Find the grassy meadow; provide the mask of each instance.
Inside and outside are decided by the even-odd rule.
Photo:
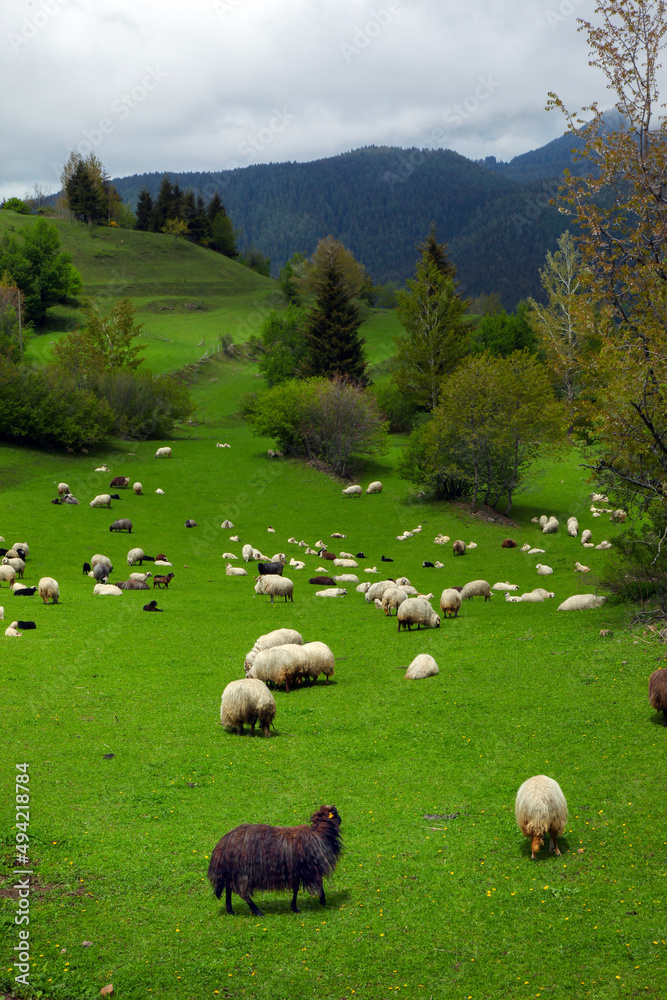
[[[267,460],[269,441],[253,438],[237,414],[239,397],[258,386],[254,365],[225,357],[203,368],[192,390],[198,405],[197,423],[179,427],[168,442],[124,442],[96,454],[49,454],[18,447],[0,447],[0,533],[8,543],[28,541],[27,585],[48,574],[60,581],[61,602],[53,607],[0,590],[5,626],[15,618],[33,619],[38,627],[18,639],[2,638],[2,847],[0,988],[17,997],[74,1000],[97,997],[108,983],[117,998],[268,998],[451,998],[467,1000],[661,997],[664,991],[667,921],[664,783],[666,730],[647,703],[647,677],[664,659],[663,650],[630,624],[629,608],[608,606],[589,612],[557,612],[561,599],[594,589],[593,577],[615,552],[586,549],[564,532],[544,537],[530,519],[538,514],[576,515],[597,541],[616,538],[620,528],[588,513],[590,486],[576,452],[534,468],[514,506],[511,527],[472,516],[459,506],[421,500],[395,470],[401,439],[394,438],[388,454],[361,466],[359,483],[383,480],[382,495],[343,498],[342,483],[292,459]],[[362,580],[406,574],[419,590],[434,592],[478,578],[554,589],[557,599],[536,605],[476,598],[437,630],[402,633],[350,586],[341,600],[318,599],[307,578],[323,563],[310,555],[305,571],[285,571],[295,582],[293,605],[254,596],[252,577],[226,578],[222,554],[250,541],[267,555],[303,553],[286,539],[325,540],[337,530],[347,537],[333,546],[367,555],[356,572]],[[327,907],[301,892],[299,916],[289,912],[289,893],[256,893],[261,919],[234,896],[234,917],[214,898],[205,874],[211,852],[221,835],[240,823],[302,824],[323,803],[336,804],[346,850],[326,887]],[[277,712],[273,737],[229,735],[219,724],[220,697],[225,684],[242,676],[244,656],[259,635],[283,625],[329,645],[337,660],[332,684],[275,693]],[[535,863],[514,819],[515,792],[526,778],[540,772],[557,778],[569,803],[569,821],[558,858],[544,848]],[[98,599],[80,567],[98,551],[112,557],[115,580],[127,579],[126,553],[134,545],[168,554],[175,576],[169,590]],[[16,866],[15,764],[29,763],[30,987],[16,986]],[[184,315],[153,311],[156,335],[181,337],[182,355],[158,338],[149,347],[165,369],[197,357],[195,342],[217,335],[211,311]],[[110,511],[87,506],[116,474],[143,482],[142,496],[123,490]],[[385,361],[393,316],[373,315],[367,325],[371,360]],[[421,682],[404,681],[404,670],[419,651],[435,656],[441,674]],[[242,295],[258,292],[213,287],[209,296],[242,322]],[[463,558],[432,542],[439,532],[478,543]],[[547,549],[543,557],[500,548],[506,536]],[[81,506],[50,505],[61,480],[67,481]],[[132,518],[133,535],[108,533],[116,517]],[[143,614],[141,606],[155,595],[164,614]],[[420,524],[424,531],[402,543],[395,536]],[[173,459],[155,460],[155,449],[169,443]],[[593,569],[587,578],[573,572],[577,558]],[[546,580],[536,575],[539,560],[555,568]],[[438,558],[445,569],[424,569],[421,562]],[[147,289],[146,305],[168,293]]]

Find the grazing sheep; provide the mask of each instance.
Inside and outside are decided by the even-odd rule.
[[[398,613],[398,608],[404,601],[408,599],[408,595],[404,589],[393,586],[386,589],[382,595],[381,606],[386,616],[391,616],[391,611],[393,607]]]
[[[15,621],[5,629],[5,637],[21,637],[21,632],[17,631],[18,621]]]
[[[255,586],[255,593],[259,595],[266,595],[270,596],[270,603],[274,603],[274,597],[278,597],[283,596],[285,601],[293,602],[293,582],[288,578],[277,575],[265,575],[259,577]]]
[[[225,567],[225,572],[227,576],[236,577],[240,577],[248,575],[247,571],[241,567],[234,567],[231,563],[227,563]]]
[[[220,716],[223,727],[233,730],[239,735],[243,735],[244,731],[243,727],[244,723],[251,726],[251,732],[254,736],[255,725],[258,720],[265,736],[270,736],[270,728],[276,713],[275,699],[264,682],[255,678],[245,678],[230,682],[224,689],[221,701]]]
[[[153,590],[157,586],[160,590],[163,586],[168,590],[169,584],[175,575],[172,571],[167,575],[155,575],[153,578]]]
[[[150,558],[146,556],[141,548],[135,547],[128,551],[127,558],[128,567],[137,564],[142,565],[144,560]]]
[[[544,528],[550,519],[545,515],[541,515],[539,518],[538,522],[541,529],[545,529]]]
[[[550,575],[553,573],[553,569],[545,564],[536,564],[536,567],[538,575]]]
[[[111,508],[111,501],[112,497],[108,494],[102,494],[97,496],[90,502],[89,506],[92,508],[104,507]]]
[[[476,596],[483,596],[485,601],[490,600],[492,595],[490,586],[486,580],[475,580],[464,585],[460,595],[462,600],[467,599],[471,600]]]
[[[221,529],[226,530],[231,530],[235,529],[233,524],[229,519],[225,519],[222,523],[221,525]]]
[[[600,607],[607,599],[603,596],[599,596],[592,594],[583,594],[579,595],[574,595],[564,601],[559,606],[557,610],[581,610],[594,609]]]
[[[590,572],[590,568],[584,565],[577,561],[576,560],[574,568],[575,572],[579,572],[586,573]]]
[[[285,686],[286,693],[306,676],[307,668],[307,654],[302,653],[303,645],[294,643],[283,643],[258,652],[252,664],[246,668],[246,676],[260,679],[277,687]]]
[[[434,658],[428,654],[420,654],[416,656],[408,667],[405,675],[405,679],[422,679],[439,674],[439,668]]]
[[[523,833],[531,839],[531,859],[535,859],[542,845],[544,835],[548,832],[550,836],[550,851],[560,856],[557,839],[563,832],[566,826],[568,812],[566,800],[558,783],[553,779],[545,775],[536,775],[526,780],[520,787],[516,796],[515,809],[516,820]]]
[[[165,609],[159,609],[157,606],[157,600],[153,600],[147,604],[143,606],[143,610],[149,612],[161,612]]]
[[[89,576],[93,578],[98,582],[107,582],[111,571],[110,570],[108,565],[104,563],[97,563],[89,574]]]
[[[242,556],[245,562],[250,562],[253,558],[253,547],[249,543],[245,543],[242,549]]]
[[[362,487],[359,485],[352,485],[342,490],[342,494],[348,496],[362,496]]]
[[[37,586],[26,587],[26,586],[14,583],[13,590],[14,596],[27,597],[32,597],[37,591]]]
[[[128,533],[132,533],[132,521],[126,518],[118,519],[111,524],[109,530],[110,532],[117,531],[128,531]]]
[[[187,519],[183,525],[187,528],[192,528],[197,526],[197,522],[193,519]]]
[[[456,590],[451,588],[443,590],[440,599],[440,606],[443,617],[457,617],[462,603],[462,595]]]
[[[585,529],[582,533],[581,537],[581,541],[582,545],[592,542],[592,533],[590,529]]]
[[[71,493],[70,487],[66,483],[62,482],[57,485],[57,491],[60,497]]]
[[[126,581],[121,581],[116,584],[117,587],[123,590],[150,590],[148,584],[139,580],[129,579]]]
[[[305,676],[308,683],[316,682],[321,672],[325,677],[325,684],[329,685],[329,678],[334,675],[335,669],[335,661],[333,653],[328,645],[319,641],[315,641],[305,644],[301,647],[306,657],[305,664]]]
[[[279,560],[275,561],[258,562],[258,571],[260,576],[271,575],[282,576],[284,568],[284,563]]]
[[[158,495],[164,495],[164,490],[160,489],[162,488],[157,488],[155,492]],[[162,610],[160,609],[155,609],[158,610]]]
[[[509,591],[515,591],[519,589],[519,585],[513,584],[508,583],[510,582],[498,582],[493,585],[491,589],[495,591],[500,591],[504,592]]]
[[[567,532],[570,537],[577,538],[579,528],[578,521],[576,517],[569,517],[567,523]]]
[[[153,574],[149,571],[145,573],[140,573],[134,572],[130,574],[129,579],[134,580],[145,583]]]
[[[253,647],[245,657],[244,667],[246,674],[259,652],[279,645],[290,644],[303,645],[303,640],[301,634],[293,629],[281,628],[261,636],[256,641]]]
[[[517,547],[517,542],[513,540],[508,538],[501,543],[501,547],[506,548],[513,548]]]
[[[400,605],[397,612],[398,626],[399,633],[401,628],[411,630],[411,624],[417,624],[418,631],[421,626],[438,628],[440,625],[440,619],[426,599],[421,597],[409,598]]]
[[[172,458],[172,449],[169,447],[162,447],[158,448],[155,454],[155,458]]]
[[[366,490],[366,494],[374,494],[382,492],[383,486],[380,481],[375,481],[370,483]]]
[[[89,575],[91,571],[91,567],[90,563],[84,561],[83,566],[83,575]]]
[[[321,575],[322,576],[316,576],[309,579],[308,583],[313,585],[322,586],[335,586],[336,581],[333,577]]]
[[[129,487],[130,481],[129,477],[119,476],[115,476],[109,484],[110,488],[125,488]]]
[[[133,490],[136,496],[137,495],[141,495],[142,491],[143,488],[141,483],[136,481],[133,485]]]
[[[99,596],[122,596],[123,590],[118,586],[111,584],[97,583],[94,588],[93,594]]]
[[[12,547],[17,553],[20,558],[27,559],[29,555],[29,547],[27,543],[23,542],[14,543]]]
[[[13,588],[16,578],[16,572],[11,565],[0,565],[0,587],[3,581],[8,582],[9,586]]]
[[[231,895],[233,891],[247,903],[254,916],[263,915],[252,899],[253,891],[292,889],[291,910],[297,914],[297,897],[300,884],[309,894],[319,893],[319,903],[324,906],[326,902],[322,879],[333,872],[342,847],[339,831],[341,819],[335,806],[323,805],[311,818],[310,826],[278,827],[261,824],[244,824],[228,832],[217,844],[212,854],[208,870],[208,877],[213,886],[216,898],[220,899],[224,888],[226,912],[233,915]]]
[[[396,586],[396,582],[392,580],[383,580],[372,584],[366,591],[366,602],[371,603],[377,598],[381,600],[385,590]]]
[[[558,532],[559,526],[559,521],[554,517],[552,515],[542,529],[544,534],[549,534]]]
[[[649,704],[657,711],[663,711],[663,724],[667,726],[667,668],[659,668],[653,672],[650,676],[648,684],[648,692]]]
[[[466,547],[465,543],[461,540],[454,540],[452,547],[454,556],[459,555],[463,555],[466,551]]]
[[[2,565],[8,566],[12,567],[20,579],[22,579],[25,571],[25,562],[19,557],[10,558],[6,556],[2,558]]]
[[[53,604],[57,604],[60,596],[58,583],[55,579],[48,577],[44,577],[39,580],[38,585],[38,591],[39,595],[42,599],[44,604],[48,604],[50,599]]]

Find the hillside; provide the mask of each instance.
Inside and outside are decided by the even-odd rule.
[[[470,296],[497,291],[508,309],[527,294],[539,295],[539,272],[547,250],[553,249],[563,226],[563,216],[547,205],[543,183],[522,184],[448,150],[406,150],[388,147],[371,147],[308,163],[284,163],[252,166],[214,173],[170,173],[173,182],[202,193],[207,200],[218,190],[238,231],[240,246],[255,245],[271,258],[273,275],[296,250],[311,254],[319,238],[330,233],[343,242],[368,269],[374,282],[395,281],[402,284],[414,271],[417,243],[423,238],[431,222],[435,220],[440,238],[449,244],[464,294]],[[163,174],[152,173],[113,180],[124,200],[134,205],[142,186],[156,196]],[[530,238],[517,218],[530,218]]]

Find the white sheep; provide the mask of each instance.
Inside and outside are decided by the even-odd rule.
[[[589,529],[584,529],[581,536],[581,540],[582,546],[592,542],[592,531]]]
[[[224,559],[238,561],[238,556],[233,553],[229,552],[223,552],[222,557]]]
[[[356,575],[352,574],[344,574],[340,575],[334,576],[335,583],[354,583],[355,585],[359,583],[359,579]]]
[[[93,594],[99,596],[123,596],[123,590],[112,584],[97,583],[94,588]]]
[[[133,490],[136,495],[140,495],[142,492],[142,488],[143,490],[142,484],[139,482],[135,482],[133,485]]]
[[[272,574],[267,574],[259,577],[255,586],[255,593],[259,595],[266,595],[270,596],[270,603],[274,603],[274,597],[279,596],[283,596],[286,603],[288,599],[293,603],[293,582],[288,578]]]
[[[418,631],[421,626],[438,628],[440,625],[440,618],[435,612],[427,600],[421,597],[409,598],[400,605],[397,612],[398,626],[399,633],[401,628],[411,630],[411,624],[417,624]]]
[[[14,569],[11,565],[0,565],[0,587],[3,581],[7,582],[10,588],[13,587],[16,579],[16,573]]]
[[[545,554],[546,550],[539,548],[533,547],[529,549],[528,553],[529,555],[540,554]]]
[[[143,550],[139,547],[134,548],[130,549],[127,555],[127,563],[129,567],[137,563],[142,564],[145,557]]]
[[[29,555],[29,545],[24,542],[16,542],[12,544],[12,549],[22,558],[27,559]],[[19,550],[24,551],[22,556]]]
[[[521,603],[521,597],[514,595],[514,596],[507,592],[505,592],[505,601],[509,603]]]
[[[353,554],[342,550],[340,550],[338,554],[339,559],[340,558],[351,559],[355,558]]]
[[[152,577],[152,574],[149,570],[148,572],[142,573],[134,572],[129,575],[129,580],[135,580],[139,582],[146,582],[148,578]]]
[[[586,573],[590,572],[590,567],[584,565],[577,561],[576,561],[574,565],[574,571],[577,572]]]
[[[400,576],[402,577],[397,577],[395,581],[395,585],[399,587],[410,586],[410,580],[405,576]]]
[[[98,472],[103,472],[108,473],[110,470],[105,464],[97,468],[93,471]]]
[[[536,567],[538,575],[542,575],[544,576],[553,574],[553,568],[545,564],[536,564]]]
[[[161,489],[161,488],[157,488],[155,492],[159,495],[164,495],[164,490]]]
[[[361,496],[363,491],[361,485],[352,485],[342,490],[342,494],[348,496]]]
[[[441,562],[436,560],[434,564],[434,568],[439,569],[444,568],[444,564]]]
[[[436,536],[434,540],[434,544],[445,544],[450,541],[450,536],[441,533]]]
[[[247,673],[258,653],[264,650],[272,648],[279,645],[290,644],[303,645],[303,640],[301,635],[298,631],[287,628],[281,628],[270,632],[259,637],[256,641],[252,649],[246,655],[244,663],[244,668]]]
[[[467,544],[466,548],[470,550],[473,550],[477,548],[477,544],[473,541],[472,541]]]
[[[228,562],[225,567],[225,571],[227,576],[234,577],[244,577],[248,575],[247,570],[241,567],[236,567]]]
[[[370,483],[366,490],[366,494],[372,494],[381,493],[383,488],[383,484],[379,481],[375,481]]]
[[[334,538],[343,539],[347,537],[346,534],[338,532],[333,532],[329,537]]]
[[[226,530],[231,530],[235,529],[233,524],[229,519],[225,519],[221,524],[221,529]]]
[[[366,567],[364,570],[365,573],[373,575],[378,574],[381,572],[377,569],[377,565],[372,567]]]
[[[543,588],[534,588],[532,592],[533,594],[537,594],[541,595],[543,599],[551,599],[555,597],[555,593],[547,590]]]
[[[18,556],[11,558],[4,556],[2,559],[2,565],[9,566],[14,569],[15,572],[18,576],[22,580],[25,569],[25,562]]]
[[[162,447],[158,448],[155,454],[155,458],[172,458],[172,449],[169,447]]]
[[[60,496],[71,493],[70,487],[66,483],[62,482],[57,485],[57,491]]]
[[[594,502],[605,502],[603,503],[609,502],[607,495],[596,493],[591,493],[590,499]]]
[[[319,642],[313,652],[312,661],[307,647],[314,644],[303,645],[287,643],[266,649],[257,654],[246,675],[257,678],[280,687],[284,685],[286,692],[302,679],[312,680],[316,667],[333,673],[333,667],[328,657],[323,658]]]
[[[407,593],[400,587],[393,586],[386,589],[382,595],[381,604],[382,609],[387,616],[391,616],[391,610],[394,609],[398,612],[398,608],[408,597]]]
[[[347,595],[347,590],[344,588],[328,588],[316,592],[315,596],[326,597],[341,597]]]
[[[545,775],[536,775],[526,780],[519,788],[515,803],[515,812],[517,823],[524,834],[531,839],[531,859],[535,859],[546,833],[550,833],[550,851],[560,856],[557,839],[565,829],[568,814],[567,803],[560,787],[555,780]]]
[[[242,556],[245,562],[250,562],[253,558],[253,547],[249,543],[243,544],[242,552]]]
[[[459,539],[452,542],[453,556],[465,554],[466,550],[466,544],[461,540]]]
[[[611,512],[610,517],[610,522],[621,523],[625,523],[627,516],[626,512],[621,509],[618,509]]]
[[[594,547],[597,550],[606,550],[611,548],[612,544],[607,540],[604,540]]]
[[[272,527],[270,525],[267,529],[267,532],[270,533],[275,533],[275,529]]]
[[[58,583],[55,579],[48,577],[44,577],[39,580],[38,585],[38,591],[39,595],[42,599],[44,604],[48,604],[49,598],[53,604],[57,604],[60,596]]]
[[[559,528],[559,521],[552,515],[542,529],[544,534],[549,534],[557,532]]]
[[[577,537],[579,528],[577,517],[572,517],[568,518],[567,525],[567,532],[570,537]]]
[[[100,564],[104,565],[108,567],[109,573],[113,572],[113,566],[111,561],[109,557],[99,553],[95,553],[92,557],[90,562],[91,570],[95,568],[96,565]]]
[[[89,506],[92,508],[111,507],[111,496],[108,494],[102,494],[97,496],[90,502]]]
[[[546,515],[541,515],[538,522],[540,526],[541,529],[545,529],[544,528],[547,524],[549,520],[548,516]]]
[[[357,592],[366,594],[368,590],[372,585],[369,581],[364,581],[354,588]]]
[[[511,584],[508,582],[498,582],[493,585],[491,589],[495,591],[507,592],[508,591],[516,591],[520,588],[518,584]]]
[[[448,588],[442,591],[440,598],[440,606],[443,617],[458,617],[458,611],[460,610],[462,602],[462,596],[456,589]]]
[[[333,565],[337,567],[357,568],[358,564],[355,559],[343,558],[337,558],[333,560]]]
[[[529,552],[531,548],[531,547],[530,543],[526,543],[521,547],[520,551],[523,552]]]
[[[280,562],[285,566],[286,560],[286,555],[284,552],[280,552],[274,554],[269,561],[274,562]]]
[[[581,594],[574,595],[562,602],[559,606],[557,610],[579,610],[594,609],[600,607],[607,599],[603,596],[599,596],[592,594]]]
[[[254,678],[244,678],[229,683],[225,688],[222,695],[220,711],[221,724],[227,729],[235,730],[238,735],[243,735],[243,723],[250,725],[252,735],[258,720],[265,736],[270,736],[270,728],[276,713],[276,702],[264,681]]]
[[[409,665],[405,674],[405,679],[423,679],[428,677],[437,675],[440,671],[434,658],[428,654],[418,654]]]
[[[172,565],[171,561],[155,559],[154,563],[154,567],[171,567]]]
[[[542,594],[536,591],[531,591],[533,592],[528,592],[521,595],[520,600],[521,602],[525,602],[540,603],[544,602],[544,598]]]
[[[465,584],[461,592],[461,599],[471,599],[476,596],[483,596],[485,601],[490,600],[492,595],[490,586],[486,580],[476,580]]]
[[[5,629],[5,637],[21,637],[23,633],[17,631],[18,625],[18,621],[15,621]]]
[[[386,589],[396,587],[396,582],[392,580],[383,580],[372,584],[367,590],[365,598],[368,603],[372,603],[375,598],[381,599]]]
[[[304,540],[302,540],[297,543],[299,547],[308,549],[309,547],[308,543]]]
[[[309,683],[312,681],[316,682],[320,673],[323,673],[325,677],[325,683],[329,685],[329,678],[335,673],[335,661],[334,656],[329,646],[322,642],[318,641],[314,641],[305,644],[301,647],[305,656],[305,675]]]
[[[4,620],[4,607],[0,606],[0,620]]]

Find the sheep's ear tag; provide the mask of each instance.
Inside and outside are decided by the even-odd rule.
[[[330,819],[334,818],[334,814],[331,812],[329,812],[328,818]]]

